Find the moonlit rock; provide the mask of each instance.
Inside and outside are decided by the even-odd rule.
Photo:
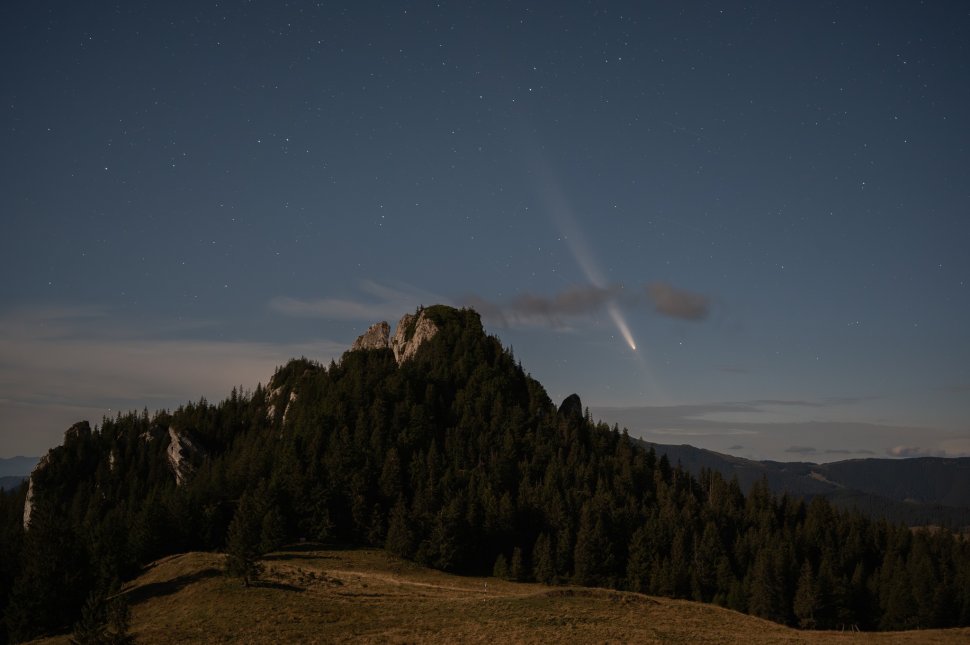
[[[385,349],[389,347],[389,340],[390,328],[386,320],[373,325],[353,343],[351,351],[370,349]]]
[[[205,455],[203,451],[185,432],[181,432],[170,426],[168,432],[170,441],[167,451],[168,463],[175,477],[176,486],[181,486],[195,473],[196,467],[194,462]]]
[[[400,365],[414,356],[420,346],[435,336],[438,331],[438,327],[431,319],[426,316],[425,311],[421,310],[417,316],[410,314],[405,314],[398,323],[391,345],[397,364]]]
[[[32,471],[28,481],[28,489],[24,505],[23,522],[24,531],[28,530],[32,513],[35,490],[35,475],[47,467],[49,460],[50,453],[48,451],[41,459]]]

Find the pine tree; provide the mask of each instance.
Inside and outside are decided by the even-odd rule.
[[[248,586],[258,578],[262,571],[262,566],[259,561],[261,553],[260,546],[261,518],[256,514],[252,496],[248,492],[240,499],[236,512],[230,525],[227,539],[226,570],[230,576],[241,578],[244,586]]]
[[[803,629],[813,629],[816,625],[815,613],[819,605],[818,593],[812,571],[811,565],[806,559],[802,567],[795,594],[793,607],[794,613],[799,622],[799,626]]]
[[[277,550],[282,546],[285,540],[285,530],[283,517],[278,507],[272,504],[265,512],[260,523],[260,553],[268,553]]]
[[[82,611],[81,618],[75,625],[70,642],[74,645],[128,645],[134,642],[133,636],[129,633],[130,623],[130,611],[127,601],[123,595],[116,593],[114,597],[108,598],[102,590],[96,589],[89,595]]]
[[[92,584],[89,556],[81,537],[72,529],[64,515],[60,513],[46,500],[40,499],[35,504],[29,528],[25,534],[20,574],[14,582],[4,616],[11,639],[16,642],[28,640],[47,632],[67,628],[78,619]]]
[[[533,572],[535,579],[539,582],[548,584],[554,581],[555,577],[555,563],[550,539],[547,533],[541,533],[536,540],[533,550]]]
[[[74,645],[101,645],[107,641],[107,619],[105,602],[103,593],[99,590],[95,590],[88,597],[82,610],[81,619],[75,625],[70,642]]]
[[[492,575],[497,578],[505,579],[509,579],[509,569],[508,562],[504,554],[500,553],[497,557],[493,566]]]
[[[516,581],[526,581],[529,577],[524,560],[523,552],[520,546],[516,546],[513,550],[509,574],[510,572],[510,579]]]
[[[649,539],[646,528],[642,526],[634,531],[629,550],[626,571],[626,588],[633,592],[645,593],[649,588],[649,577],[651,556]]]
[[[385,548],[391,553],[400,557],[409,558],[414,556],[415,540],[407,508],[403,498],[399,498],[391,512],[385,543]]]

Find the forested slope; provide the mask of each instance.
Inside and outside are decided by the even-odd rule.
[[[947,532],[918,532],[837,510],[820,498],[808,505],[789,497],[773,497],[763,481],[744,496],[738,484],[706,470],[697,479],[639,446],[616,427],[593,423],[575,395],[558,408],[495,337],[487,336],[475,311],[436,306],[421,311],[438,332],[400,366],[390,348],[351,351],[327,367],[302,358],[279,369],[266,388],[233,393],[218,405],[202,400],[171,412],[122,414],[90,430],[75,426],[34,474],[29,530],[22,529],[26,486],[0,497],[0,595],[6,638],[20,639],[72,627],[89,592],[114,588],[156,557],[187,550],[223,550],[231,522],[255,527],[264,550],[298,539],[384,547],[392,553],[450,572],[498,574],[513,579],[613,587],[715,603],[787,624],[809,627],[856,625],[865,630],[970,625],[970,543]],[[188,469],[181,485],[176,485],[171,456],[174,442]]]

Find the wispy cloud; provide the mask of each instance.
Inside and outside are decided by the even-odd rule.
[[[285,296],[280,296],[270,300],[269,309],[287,316],[342,320],[376,322],[383,320],[394,322],[403,314],[414,310],[418,305],[449,304],[449,300],[441,296],[406,285],[391,287],[371,281],[362,281],[359,286],[363,296],[359,299],[327,298],[314,298],[304,299]]]
[[[946,450],[926,450],[919,446],[914,446],[898,445],[887,450],[886,454],[892,457],[906,458],[919,457],[947,457]]]
[[[594,417],[610,424],[616,423],[629,429],[632,435],[664,443],[679,443],[678,438],[702,447],[717,450],[737,450],[737,436],[757,435],[757,454],[754,458],[782,458],[791,454],[811,455],[816,459],[833,459],[841,455],[869,455],[886,452],[892,456],[938,455],[959,456],[962,445],[948,445],[953,436],[949,431],[930,427],[919,427],[839,418],[841,408],[848,399],[799,400],[766,399],[762,400],[662,406],[603,407],[590,406]],[[914,436],[923,437],[932,450],[908,446],[905,441]],[[821,417],[807,420],[802,416],[808,411]]]
[[[202,396],[219,401],[235,386],[250,388],[268,380],[276,367],[293,357],[304,355],[323,361],[339,356],[346,346],[326,340],[292,343],[203,340],[176,335],[172,329],[186,324],[156,325],[121,321],[109,310],[46,307],[0,312],[0,454],[36,454],[59,442],[63,430],[81,417],[97,423],[103,415],[122,410],[168,408]]]

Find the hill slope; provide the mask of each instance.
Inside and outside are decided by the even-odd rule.
[[[266,573],[260,586],[248,589],[221,574],[222,556],[211,553],[191,553],[164,558],[125,588],[132,607],[132,632],[138,643],[150,644],[220,642],[276,643],[283,642],[429,643],[558,642],[722,643],[731,640],[753,643],[846,643],[860,641],[860,634],[829,632],[801,632],[743,614],[708,605],[608,590],[505,582],[494,578],[461,577],[426,569],[377,550],[315,550],[311,548],[274,553],[264,559]],[[970,628],[899,633],[865,634],[866,643],[964,643],[970,636]],[[40,642],[67,643],[66,636]]]
[[[89,597],[112,592],[118,580],[131,580],[144,564],[174,553],[230,549],[242,559],[298,540],[380,547],[406,559],[448,572],[618,589],[712,603],[785,624],[830,628],[843,624],[882,630],[970,625],[970,543],[947,532],[915,532],[833,509],[827,501],[774,498],[766,485],[755,484],[746,497],[738,485],[709,471],[696,479],[605,423],[593,424],[576,394],[557,407],[495,337],[486,335],[476,312],[434,305],[402,318],[392,339],[386,322],[375,325],[338,361],[325,366],[306,359],[293,360],[275,373],[267,388],[231,396],[215,406],[204,399],[171,412],[121,414],[94,427],[81,421],[66,431],[64,443],[48,453],[31,476],[31,487],[0,495],[0,639],[22,640],[71,627]]]
[[[645,446],[653,448],[658,455],[666,455],[672,464],[679,464],[697,478],[705,468],[717,472],[727,479],[736,477],[742,490],[747,491],[764,477],[773,493],[808,498],[822,495],[841,508],[857,509],[871,516],[912,526],[939,525],[945,524],[956,527],[970,527],[970,458],[855,459],[828,463],[757,461],[720,453],[688,445],[670,445],[642,442]]]

